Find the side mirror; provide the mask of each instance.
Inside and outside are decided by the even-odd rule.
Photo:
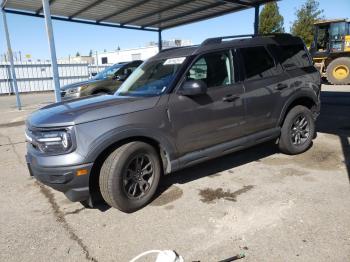
[[[202,95],[207,93],[207,87],[206,83],[201,80],[187,80],[182,86],[180,90],[179,91],[180,94],[184,96],[195,96]]]

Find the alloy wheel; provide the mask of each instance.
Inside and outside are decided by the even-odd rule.
[[[152,185],[154,179],[154,175],[153,166],[152,162],[148,156],[143,154],[139,154],[132,159],[127,166],[123,176],[123,180],[124,190],[129,199],[139,199],[146,195]]]
[[[310,135],[310,130],[309,123],[305,115],[301,114],[303,115],[298,115],[293,122],[291,129],[291,140],[294,145],[298,145],[299,146],[305,143],[308,139]]]

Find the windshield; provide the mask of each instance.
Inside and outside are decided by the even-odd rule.
[[[346,23],[344,22],[341,22],[337,23],[331,24],[330,29],[330,38],[333,40],[341,40],[341,38],[347,34],[346,29]]]
[[[166,59],[158,60],[147,62],[143,64],[134,71],[130,76],[121,86],[116,93],[116,95],[123,96],[154,96],[162,94],[165,90],[171,83],[175,76],[177,72],[185,60],[185,56],[180,58]]]
[[[102,80],[110,77],[114,75],[123,65],[124,64],[118,64],[107,68],[100,72],[91,79],[98,80]]]

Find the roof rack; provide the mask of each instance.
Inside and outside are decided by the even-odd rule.
[[[236,35],[230,36],[226,36],[213,38],[209,38],[202,42],[201,46],[204,46],[212,44],[217,44],[222,42],[223,40],[228,39],[248,38],[261,37],[292,37],[292,35],[291,34],[283,33],[272,33],[270,34],[257,34],[259,35],[252,34]]]
[[[241,35],[225,36],[221,37],[209,38],[202,42],[201,46],[205,46],[205,45],[221,43],[223,39],[229,39],[246,38],[251,38],[255,36],[252,34],[243,34],[245,35]]]
[[[238,35],[226,36],[211,38],[209,38],[205,40],[199,45],[180,46],[178,47],[165,48],[160,51],[160,53],[162,53],[173,50],[177,49],[181,49],[195,47],[199,47],[199,49],[204,46],[210,45],[213,44],[218,44],[227,39],[242,39],[260,37],[276,37],[283,38],[294,37],[290,34],[286,33],[271,33],[269,34],[257,34],[259,35],[251,34],[246,34]]]

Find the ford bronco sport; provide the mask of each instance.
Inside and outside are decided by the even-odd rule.
[[[53,104],[40,109],[29,117],[26,124],[27,152],[26,157],[30,173],[43,183],[64,193],[70,200],[92,205],[101,197],[111,206],[126,212],[136,211],[150,202],[155,193],[161,176],[203,161],[246,148],[270,140],[276,140],[281,151],[287,154],[300,154],[310,147],[315,134],[315,121],[320,109],[320,74],[313,66],[308,52],[300,38],[285,34],[274,35],[220,37],[208,39],[198,46],[184,47],[164,50],[139,66],[113,95],[91,97]]]

